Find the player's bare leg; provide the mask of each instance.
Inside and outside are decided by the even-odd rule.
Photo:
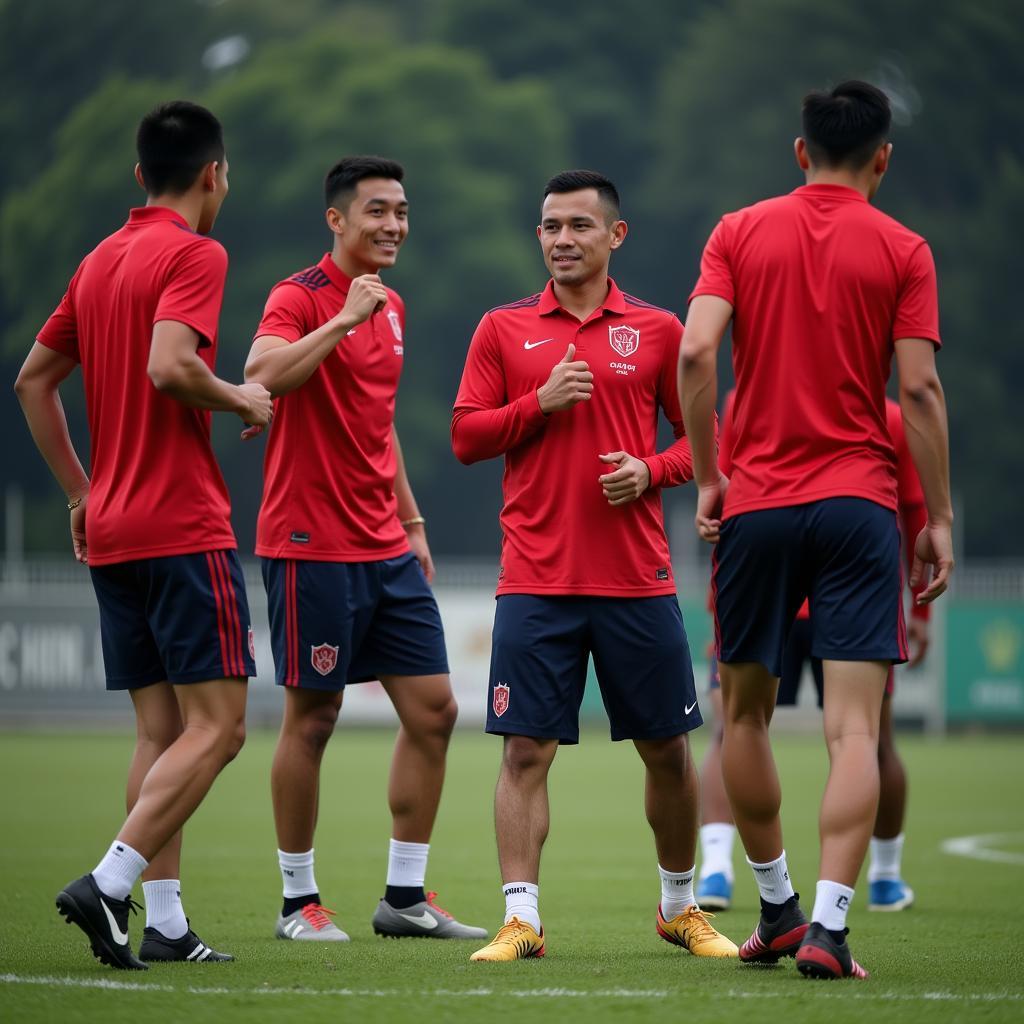
[[[714,711],[715,725],[700,770],[701,824],[717,823],[734,824],[731,808],[722,775],[721,755],[724,729],[723,722],[723,703],[720,689],[710,691],[709,695]]]
[[[388,792],[389,804],[393,819],[393,837],[398,841],[424,844],[429,842],[439,805],[445,774],[447,748],[457,717],[458,710],[447,674],[417,677],[385,677],[381,681],[399,717],[400,725],[392,758]]]
[[[174,687],[183,725],[181,734],[156,761],[145,777],[134,805],[117,838],[150,860],[172,839],[199,805],[223,767],[237,755],[244,742],[247,686],[243,679],[223,679]]]
[[[705,910],[725,910],[730,908],[734,878],[732,862],[733,842],[736,830],[722,775],[721,755],[723,732],[723,707],[720,687],[710,690],[709,696],[714,712],[714,725],[700,770],[701,804],[701,827],[700,831],[701,865],[697,886],[697,901]]]
[[[541,850],[549,832],[549,809],[547,777],[558,747],[558,741],[521,736],[505,736],[502,761],[495,796],[495,821],[500,869],[503,881],[524,881],[538,884]]]
[[[681,735],[666,739],[633,741],[645,765],[645,813],[654,834],[659,865],[670,872],[687,872],[694,866],[696,849],[700,794],[698,780],[687,736]]]
[[[882,703],[878,748],[878,759],[880,790],[878,808],[873,833],[874,837],[885,840],[893,839],[902,832],[905,815],[907,784],[905,769],[895,745],[892,715],[892,698],[886,695]]]
[[[295,852],[311,850],[318,816],[320,767],[324,751],[333,733],[342,704],[344,691],[332,692],[298,688],[285,688],[285,705],[281,728],[271,768],[271,789],[278,846],[280,850]]]

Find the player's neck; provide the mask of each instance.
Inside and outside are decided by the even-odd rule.
[[[370,274],[378,274],[381,268],[363,263],[357,260],[343,247],[336,244],[332,247],[331,258],[335,265],[347,276],[353,279],[360,276]]]
[[[200,222],[203,203],[203,196],[190,193],[179,195],[147,196],[146,207],[155,206],[169,209],[177,213],[185,220],[192,231],[196,231]]]
[[[605,302],[609,288],[609,280],[607,272],[576,286],[561,285],[556,281],[553,285],[554,295],[561,307],[581,321],[585,321],[591,314]]]
[[[872,197],[872,177],[863,173],[852,172],[843,169],[821,168],[812,167],[805,173],[806,185],[830,185],[847,187],[859,192],[868,200]]]

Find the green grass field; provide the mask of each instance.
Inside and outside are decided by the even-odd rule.
[[[383,888],[389,822],[384,797],[391,737],[383,732],[340,731],[326,756],[316,872],[324,900],[354,941],[331,949],[272,938],[280,888],[268,794],[273,735],[257,731],[187,829],[182,896],[200,935],[239,958],[232,965],[160,965],[143,974],[110,971],[92,959],[83,936],[58,918],[52,901],[62,884],[94,866],[121,820],[120,789],[132,746],[130,736],[4,734],[0,740],[3,839],[0,855],[0,1019],[7,1021],[216,1021],[221,1024],[267,1020],[490,1020],[515,1015],[534,1021],[683,1019],[722,1022],[761,1012],[790,1023],[895,1020],[1024,1020],[1024,812],[1020,743],[1016,738],[905,739],[902,745],[912,784],[904,873],[917,892],[918,906],[903,914],[868,914],[863,883],[850,919],[854,953],[873,973],[869,982],[812,983],[801,978],[790,961],[774,970],[698,960],[658,939],[652,926],[658,887],[653,847],[641,809],[641,770],[632,748],[591,731],[578,748],[561,751],[552,777],[552,829],[543,864],[541,902],[548,938],[546,959],[505,965],[469,964],[474,944],[376,938],[368,922]],[[453,741],[447,787],[433,844],[428,883],[459,919],[496,928],[503,909],[492,836],[491,797],[499,753],[497,740],[466,731]],[[816,807],[825,767],[824,747],[816,737],[777,738],[790,868],[808,910],[813,903],[816,853]],[[994,846],[1018,854],[1016,862],[988,862],[940,852],[947,837],[1013,832]],[[744,867],[734,910],[715,918],[722,931],[741,942],[755,923],[756,892]],[[131,924],[136,947],[143,921]]]

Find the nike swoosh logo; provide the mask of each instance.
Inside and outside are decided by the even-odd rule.
[[[524,342],[524,349],[530,350],[554,340],[552,337],[538,341],[532,342],[528,340]]]
[[[697,705],[697,700],[694,703],[684,708],[684,714],[688,716],[693,710]]]
[[[108,921],[112,937],[118,945],[126,945],[128,942],[128,934],[120,929],[112,913],[102,898],[99,899]]]
[[[437,927],[437,920],[425,912],[422,912],[419,916],[415,916],[399,913],[399,916],[412,923],[417,924],[428,930],[433,929]]]

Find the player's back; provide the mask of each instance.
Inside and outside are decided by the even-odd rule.
[[[895,338],[919,336],[939,340],[934,315],[934,269],[925,241],[870,205],[862,194],[844,186],[810,185],[724,217],[708,245],[696,294],[722,294],[734,307],[733,355],[736,379],[732,480],[726,513],[809,502],[833,496],[862,497],[896,508],[895,459],[886,424],[884,400]],[[729,278],[729,295],[715,278]]]
[[[166,319],[186,324],[200,335],[199,355],[212,370],[215,361],[216,337],[227,257],[219,243],[191,231],[182,217],[162,206],[134,209],[126,225],[99,244],[82,262],[61,305],[41,331],[39,340],[78,359],[82,366],[91,444],[91,485],[87,522],[90,563],[99,565],[135,559],[235,547],[228,496],[210,445],[210,413],[187,406],[157,390],[147,375],[154,323]]]

